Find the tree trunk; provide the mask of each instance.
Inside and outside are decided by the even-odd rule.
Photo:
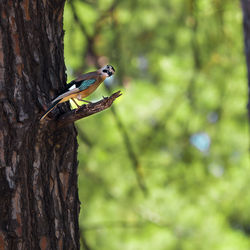
[[[52,121],[39,123],[39,119],[44,111],[44,107],[63,87],[66,81],[63,47],[63,10],[65,0],[6,0],[0,2],[0,12],[1,16],[0,23],[0,249],[22,249],[26,250],[41,249],[79,249],[79,232],[78,223],[79,205],[77,185],[77,144],[75,127],[71,124],[58,130]],[[54,112],[61,112],[57,108]],[[68,109],[66,103],[64,109]]]
[[[243,22],[245,46],[245,50],[247,66],[248,78],[248,106],[247,104],[248,112],[248,117],[250,122],[250,0],[241,0],[243,15]]]

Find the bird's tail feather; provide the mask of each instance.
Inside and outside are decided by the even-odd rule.
[[[41,122],[51,111],[52,111],[61,100],[62,99],[58,100],[51,105],[40,119]]]

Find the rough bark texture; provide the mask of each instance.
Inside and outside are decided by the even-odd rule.
[[[241,0],[243,15],[243,22],[245,47],[246,60],[247,64],[248,80],[248,106],[247,104],[248,110],[248,117],[250,122],[250,0]]]
[[[1,16],[0,23],[0,249],[79,249],[79,232],[78,223],[79,205],[77,185],[77,150],[76,131],[73,124],[59,130],[52,130],[49,123],[39,123],[39,119],[44,111],[42,107],[46,105],[63,87],[66,81],[63,51],[63,16],[64,0],[4,0],[0,4],[0,12]],[[66,103],[63,108],[68,110]]]

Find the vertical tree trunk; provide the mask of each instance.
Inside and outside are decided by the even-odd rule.
[[[56,131],[53,121],[49,122],[39,123],[39,119],[43,111],[42,107],[63,88],[66,81],[63,48],[63,16],[64,0],[3,0],[0,4],[0,140],[0,249],[22,249],[26,250],[41,249],[79,249],[79,232],[78,223],[79,205],[77,185],[77,150],[76,131],[73,124]]]
[[[243,15],[243,22],[245,46],[245,50],[247,66],[248,78],[248,106],[247,104],[248,110],[248,117],[250,122],[250,0],[241,0]]]

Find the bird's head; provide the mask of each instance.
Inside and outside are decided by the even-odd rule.
[[[102,69],[101,67],[101,71],[104,75],[105,73],[107,77],[109,77],[113,75],[114,73],[115,75],[115,68],[114,70],[113,66],[109,65],[104,66]]]

